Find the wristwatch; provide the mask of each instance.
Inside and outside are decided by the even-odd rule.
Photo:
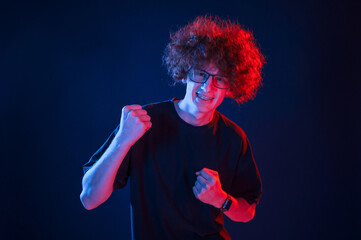
[[[232,201],[229,195],[227,193],[227,197],[225,201],[220,209],[221,212],[225,212],[229,210],[232,203]]]

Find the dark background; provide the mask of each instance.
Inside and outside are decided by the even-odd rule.
[[[170,79],[161,61],[162,52],[169,39],[169,33],[191,21],[198,15],[209,14],[237,20],[252,31],[267,59],[264,71],[264,84],[255,100],[239,106],[227,99],[219,110],[243,128],[250,140],[263,182],[264,191],[254,219],[246,224],[232,222],[226,219],[226,227],[234,239],[360,239],[361,214],[360,179],[360,65],[360,4],[350,1],[210,1],[139,1],[129,2],[57,1],[1,2],[0,11],[1,36],[0,41],[1,158],[1,186],[0,239],[130,239],[129,188],[115,192],[107,202],[94,210],[86,211],[78,198],[81,191],[82,166],[102,144],[119,122],[121,109],[126,104],[145,104],[184,96],[184,87],[170,87]]]

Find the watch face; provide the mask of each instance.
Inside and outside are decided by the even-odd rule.
[[[222,211],[220,212],[224,212],[229,210],[232,203],[232,201],[230,197],[228,196],[226,200],[220,210]]]
[[[229,197],[228,200],[226,204],[226,207],[224,207],[228,210],[229,210],[232,203],[232,201]]]

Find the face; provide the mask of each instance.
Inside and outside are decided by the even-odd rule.
[[[187,76],[187,81],[186,94],[184,99],[189,106],[196,109],[197,112],[204,113],[212,113],[223,101],[225,97],[228,90],[226,89],[222,89],[216,88],[213,84],[213,79],[211,76],[204,84],[193,82]],[[205,65],[200,69],[214,75],[221,75],[218,69],[213,62]]]

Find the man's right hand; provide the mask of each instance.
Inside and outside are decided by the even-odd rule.
[[[146,110],[142,109],[141,105],[127,105],[122,108],[122,113],[120,122],[120,126],[119,130],[117,134],[123,141],[127,143],[131,146],[143,136],[145,132],[151,128],[152,124],[150,121],[151,117],[147,114]]]

